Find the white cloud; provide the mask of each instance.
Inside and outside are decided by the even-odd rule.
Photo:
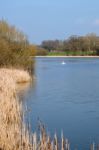
[[[97,20],[94,20],[93,25],[98,26],[99,26],[99,19],[95,19]]]
[[[90,26],[91,28],[91,26],[95,27],[99,27],[99,19],[95,19],[91,20],[93,19],[83,18],[77,18],[79,19],[75,19],[76,26],[77,25],[86,26]]]

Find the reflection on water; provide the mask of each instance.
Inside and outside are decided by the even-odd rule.
[[[21,83],[20,84],[17,84],[16,88],[17,94],[20,100],[20,101],[23,101],[24,104],[26,99],[27,99],[27,96],[29,96],[29,93],[30,93],[31,89],[33,89],[33,87],[35,87],[35,82],[37,80],[33,79],[31,82]],[[29,98],[29,97],[28,98]]]
[[[36,58],[36,69],[35,76],[36,74],[36,79],[26,90],[22,90],[21,96],[23,97],[23,101],[30,111],[27,113],[26,120],[30,121],[32,129],[34,132],[38,116],[46,125],[48,130],[52,135],[56,131],[60,137],[61,130],[63,130],[65,137],[69,138],[73,149],[76,144],[79,150],[88,149],[90,143],[94,141],[99,143],[99,87],[99,59],[93,58]],[[61,64],[62,61],[66,62],[66,66]]]
[[[30,87],[30,82],[25,82],[27,83],[23,83],[17,84],[17,88],[16,86],[17,90],[17,93],[25,93],[25,91],[28,91]]]

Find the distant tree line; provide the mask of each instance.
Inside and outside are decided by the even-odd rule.
[[[92,33],[90,34],[89,34],[85,36],[71,36],[67,39],[62,41],[60,40],[50,40],[44,41],[41,43],[41,47],[47,50],[47,52],[52,53],[59,53],[63,54],[62,53],[66,55],[99,55],[99,36],[95,35],[97,34]]]
[[[30,44],[26,35],[21,31],[20,31],[14,26],[9,25],[5,20],[1,20],[0,23],[0,67],[13,67],[27,69],[29,70],[32,69],[33,65],[33,61],[30,56],[32,55],[33,57],[35,54],[35,46]]]

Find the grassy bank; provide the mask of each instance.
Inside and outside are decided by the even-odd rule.
[[[50,52],[46,55],[49,56],[93,56],[96,55],[92,52],[94,51],[83,51],[85,52],[81,51],[67,51],[65,52]]]

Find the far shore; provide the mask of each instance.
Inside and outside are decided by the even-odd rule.
[[[42,57],[47,58],[45,57],[50,58],[56,58],[60,57],[65,58],[99,58],[99,56],[34,56],[37,58],[44,58]]]

